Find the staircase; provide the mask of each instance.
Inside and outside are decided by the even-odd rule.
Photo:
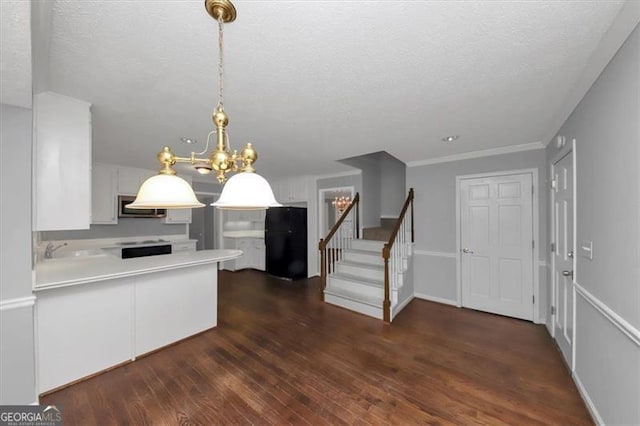
[[[324,291],[324,298],[325,302],[377,318],[383,319],[384,283],[384,262],[381,254],[384,245],[384,241],[379,241],[360,239],[354,239],[351,244],[351,248],[344,250],[342,259],[336,263],[335,271],[328,275],[327,285]]]
[[[358,216],[359,194],[357,194],[349,208],[344,212],[332,230],[325,239],[320,240],[322,297],[325,302],[389,322],[413,297],[412,257],[413,235],[413,190],[411,190],[403,207],[400,217],[394,221],[393,226],[384,226],[386,241],[359,239],[357,223]]]

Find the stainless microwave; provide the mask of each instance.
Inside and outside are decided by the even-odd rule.
[[[161,218],[166,216],[166,209],[156,209],[152,208],[144,209],[130,209],[125,206],[129,204],[135,200],[135,196],[129,196],[120,195],[118,198],[118,218]]]

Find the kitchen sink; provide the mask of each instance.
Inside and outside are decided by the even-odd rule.
[[[110,255],[109,253],[99,248],[94,249],[72,250],[54,252],[52,259],[45,259],[45,261],[66,259],[68,260],[72,259],[87,258],[91,258]]]

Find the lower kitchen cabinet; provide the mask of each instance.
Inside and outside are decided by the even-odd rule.
[[[132,278],[124,278],[86,285],[47,290],[38,292],[36,302],[38,354],[38,392],[42,393],[116,365],[132,358],[131,343],[131,298]]]
[[[263,271],[265,270],[265,249],[264,238],[259,238],[244,237],[240,238],[224,238],[224,249],[237,249],[243,251],[243,256],[234,260],[224,262],[224,269],[233,271],[250,268]]]
[[[43,393],[104,370],[217,325],[217,285],[218,263],[207,264],[83,284],[37,291],[36,304],[36,325],[38,369],[38,393]]]
[[[218,273],[210,267],[196,267],[190,268],[188,278],[182,270],[172,270],[161,273],[137,277],[135,288],[135,355],[138,356],[186,337],[208,329],[216,325],[217,321],[217,286],[211,286],[211,275]]]

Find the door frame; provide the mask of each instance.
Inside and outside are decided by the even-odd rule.
[[[218,248],[223,248],[223,218],[221,213],[216,212],[214,219],[214,238],[215,242],[214,246]],[[221,193],[219,192],[197,191],[193,191],[197,195],[201,195],[208,196],[219,197]],[[187,230],[186,228],[187,238],[189,234],[191,224],[187,224]],[[214,210],[219,210],[218,208]]]
[[[540,297],[539,256],[539,242],[540,238],[539,233],[539,191],[538,168],[531,168],[527,169],[521,169],[474,174],[460,175],[456,176],[456,279],[457,283],[456,290],[456,306],[462,308],[462,275],[461,271],[462,265],[461,252],[462,248],[461,241],[461,214],[460,210],[461,204],[460,195],[461,197],[460,185],[463,180],[481,178],[495,177],[524,174],[531,174],[533,190],[532,199],[532,234],[534,242],[534,247],[532,261],[533,283],[533,295],[534,299],[533,308],[533,323],[540,324],[539,307],[541,302]]]
[[[567,155],[572,154],[572,179],[573,183],[572,194],[573,213],[572,221],[573,235],[572,242],[574,250],[574,256],[572,260],[573,277],[572,280],[572,317],[571,365],[568,366],[571,372],[575,372],[576,354],[576,298],[577,296],[576,285],[578,273],[577,268],[578,247],[577,242],[577,170],[576,139],[573,138],[568,149],[562,149],[553,156],[549,165],[549,179],[550,203],[549,207],[550,217],[550,222],[549,226],[550,232],[549,244],[558,243],[554,240],[556,224],[554,218],[555,191],[551,184],[554,178],[554,165]],[[557,306],[557,300],[555,300],[556,290],[557,284],[555,278],[555,257],[552,253],[549,245],[550,269],[550,289],[551,293],[550,304],[548,311],[551,325],[550,329],[550,333],[555,342],[556,338],[555,333],[555,317],[558,312],[551,314],[551,308]],[[563,360],[565,356],[561,356]]]
[[[323,227],[325,217],[324,212],[324,196],[326,192],[334,192],[338,191],[345,192],[350,192],[351,200],[355,195],[355,186],[344,186],[342,187],[338,187],[326,188],[318,189],[318,221],[317,225],[318,233],[318,240],[327,236],[321,232]]]

